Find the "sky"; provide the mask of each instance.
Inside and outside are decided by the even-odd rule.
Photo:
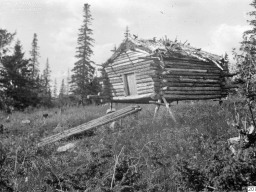
[[[166,36],[171,40],[177,39],[182,42],[187,41],[191,45],[216,54],[223,55],[227,52],[232,59],[232,48],[238,48],[242,38],[243,31],[250,29],[247,20],[251,18],[246,14],[253,8],[249,5],[253,0],[0,0],[0,28],[6,29],[10,32],[17,32],[16,39],[20,40],[27,57],[29,57],[34,32],[38,35],[38,41],[40,56],[39,62],[41,71],[45,68],[46,60],[48,57],[52,75],[52,82],[57,79],[59,86],[62,79],[66,79],[68,69],[72,69],[76,60],[75,53],[77,44],[78,30],[82,24],[83,17],[83,6],[86,2],[92,6],[90,8],[93,19],[91,27],[93,31],[93,37],[95,41],[93,49],[94,53],[91,59],[97,64],[103,64],[112,54],[111,50],[120,44],[124,38],[124,32],[128,25],[131,34],[138,35],[139,38],[150,39],[154,37],[158,38],[162,38]]]

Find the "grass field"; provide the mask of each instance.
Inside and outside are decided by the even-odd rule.
[[[140,105],[142,110],[137,121],[133,116],[122,119],[122,125],[118,124],[112,129],[107,125],[88,132],[80,137],[54,143],[41,148],[36,148],[40,139],[81,124],[104,115],[109,106],[91,106],[67,108],[61,112],[57,108],[35,110],[31,109],[24,112],[14,112],[7,121],[7,114],[1,114],[0,120],[4,126],[4,133],[0,135],[2,146],[0,179],[0,187],[2,191],[96,191],[203,191],[214,189],[224,191],[235,190],[239,191],[244,187],[252,183],[256,171],[251,167],[252,175],[246,175],[239,176],[238,171],[244,171],[244,167],[243,162],[232,157],[227,145],[227,139],[238,135],[237,131],[231,125],[234,115],[234,108],[231,101],[225,101],[221,107],[216,101],[188,103],[184,102],[171,106],[178,123],[174,123],[164,107],[161,108],[156,120],[153,122],[154,105]],[[56,148],[70,142],[75,142],[75,147],[65,152],[57,152]],[[30,119],[30,123],[22,124],[22,120]],[[45,113],[49,114],[48,118],[42,118]],[[118,108],[122,108],[126,105],[119,105]],[[243,181],[244,176],[248,178]]]

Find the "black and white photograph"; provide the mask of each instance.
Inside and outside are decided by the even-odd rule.
[[[0,0],[0,192],[211,192],[256,192],[256,0]]]

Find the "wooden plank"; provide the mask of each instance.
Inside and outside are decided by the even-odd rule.
[[[84,132],[89,130],[106,124],[117,120],[126,116],[130,115],[139,111],[141,111],[141,108],[138,106],[130,106],[112,113],[106,115],[97,119],[93,120],[78,126],[68,130],[66,130],[62,132],[52,136],[42,139],[40,143],[38,143],[38,147],[41,147],[63,139],[67,138],[71,136],[78,135],[84,133]]]

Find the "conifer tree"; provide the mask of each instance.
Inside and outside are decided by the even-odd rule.
[[[43,75],[43,82],[44,82],[43,86],[47,91],[51,89],[50,82],[50,74],[51,72],[49,63],[49,59],[47,57],[46,63],[45,70],[44,68]]]
[[[54,82],[53,93],[53,97],[56,98],[57,98],[57,79],[55,78]]]
[[[68,69],[66,83],[66,89],[65,87],[66,93],[64,94],[69,95],[70,89],[70,88],[69,84],[71,80],[70,77],[70,70]]]
[[[49,60],[47,57],[45,68],[43,71],[43,74],[41,76],[41,104],[45,106],[50,106],[51,104],[51,93],[50,76],[51,71],[50,69]]]
[[[62,81],[59,94],[59,98],[62,99],[64,97],[65,93],[65,82],[63,78]]]
[[[91,37],[93,33],[91,27],[90,29],[92,18],[90,10],[90,5],[88,4],[84,4],[83,13],[84,11],[83,19],[84,17],[83,23],[79,31],[78,37],[77,41],[78,45],[76,48],[76,53],[75,57],[77,58],[77,62],[75,62],[74,67],[72,70],[73,74],[71,77],[71,85],[72,91],[75,95],[79,95],[81,99],[81,103],[85,105],[86,96],[91,93],[89,91],[90,82],[92,81],[94,72],[94,67],[92,67],[93,60],[92,62],[90,58],[92,56],[93,52],[92,50],[94,39]]]
[[[256,0],[253,0],[251,4],[250,5],[255,9],[247,14],[253,18],[250,20],[248,20],[249,24],[252,28],[251,29],[244,32],[243,37],[239,51],[234,50],[233,53],[235,57],[237,64],[237,68],[241,77],[242,81],[246,82],[247,81],[248,83],[248,79],[255,82],[256,66]],[[245,88],[247,87],[245,85],[244,87],[244,91],[242,92],[246,92]]]
[[[32,44],[32,48],[30,52],[31,57],[32,73],[32,78],[35,79],[36,79],[39,73],[39,63],[38,58],[40,57],[39,52],[38,42],[37,35],[38,34],[34,33]]]
[[[9,56],[5,56],[2,61],[5,70],[1,71],[1,75],[0,82],[4,88],[7,97],[12,99],[12,101],[11,105],[19,109],[23,109],[28,106],[30,105],[34,105],[34,106],[38,103],[38,99],[37,94],[34,90],[33,88],[34,82],[31,78],[31,70],[29,69],[30,61],[31,60],[25,59],[24,58],[24,52],[22,52],[22,47],[19,40],[15,45],[13,55]]]
[[[8,46],[12,41],[15,35],[15,33],[9,33],[7,30],[3,29],[0,28],[0,61],[1,63],[1,58],[9,51],[9,47]]]

